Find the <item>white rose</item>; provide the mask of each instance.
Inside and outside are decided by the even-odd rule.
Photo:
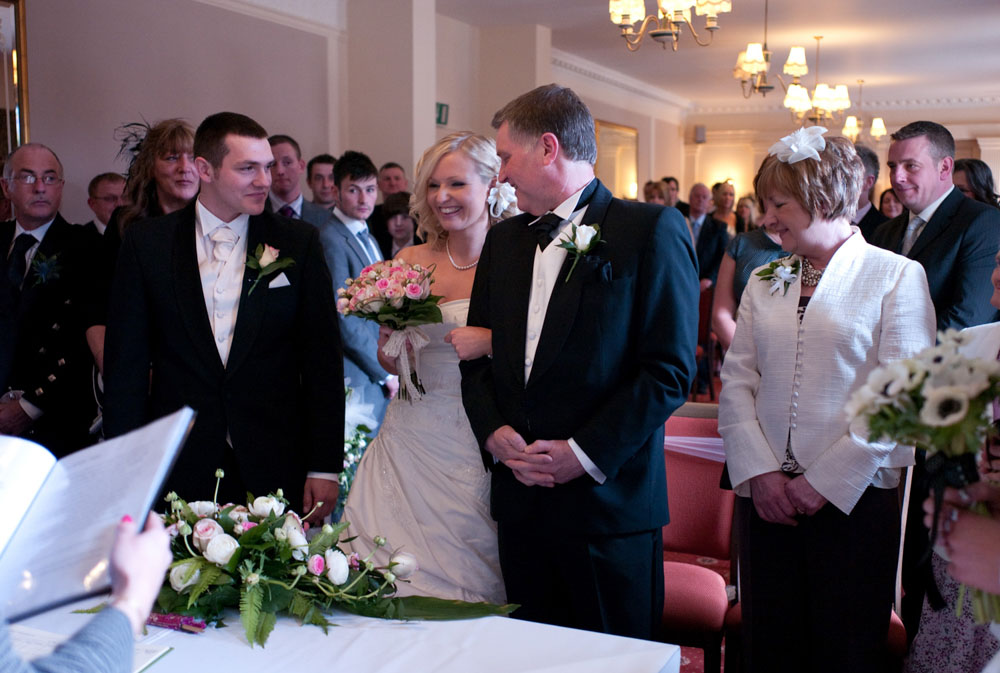
[[[324,559],[327,570],[326,577],[333,584],[339,586],[345,584],[349,576],[349,566],[347,558],[341,551],[335,549],[331,549],[326,551]]]
[[[204,518],[215,514],[216,510],[216,506],[214,502],[206,501],[194,501],[187,504],[194,514],[200,518]]]
[[[397,578],[402,579],[407,579],[420,568],[415,557],[411,554],[407,552],[398,552],[390,558],[390,567]]]
[[[219,535],[224,533],[222,526],[212,519],[206,518],[199,520],[195,525],[193,531],[193,539],[195,547],[200,551],[204,553],[212,539]]]
[[[286,515],[281,528],[288,532],[292,530],[297,530],[300,534],[304,534],[304,530],[300,519],[296,513],[290,511]]]
[[[588,250],[591,244],[591,242],[597,233],[596,229],[589,225],[582,225],[577,227],[575,235],[575,244],[578,250],[584,252]]]
[[[286,530],[288,544],[293,548],[292,552],[293,558],[303,561],[308,553],[308,542],[302,530],[291,527]]]
[[[235,522],[241,524],[249,522],[250,511],[244,506],[240,505],[233,508],[228,514],[229,518]]]
[[[222,566],[229,562],[234,553],[240,546],[236,539],[226,533],[217,536],[211,540],[204,552],[204,557],[209,561],[217,565]]]
[[[250,512],[255,515],[261,517],[267,517],[269,513],[273,512],[277,517],[284,513],[284,504],[275,498],[270,496],[261,496],[256,498],[249,508]]]
[[[261,268],[266,267],[275,262],[279,255],[279,250],[271,246],[265,244],[259,261]]]
[[[191,570],[192,563],[184,563],[171,569],[168,576],[171,587],[178,593],[182,593],[187,588],[197,583],[200,577],[200,570],[196,569],[188,577],[188,574]]]

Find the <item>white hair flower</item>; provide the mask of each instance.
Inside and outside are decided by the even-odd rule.
[[[826,128],[818,126],[799,129],[775,143],[769,149],[769,155],[776,155],[780,161],[791,164],[809,158],[820,160],[819,151],[825,149],[826,143],[823,134],[827,132]]]
[[[514,187],[506,182],[498,182],[495,186],[490,189],[487,199],[490,209],[491,216],[495,218],[500,218],[510,205],[516,203],[516,195]]]

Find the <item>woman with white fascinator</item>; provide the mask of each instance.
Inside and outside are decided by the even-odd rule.
[[[740,535],[741,599],[748,671],[831,671],[884,671],[883,655],[891,611],[899,536],[898,486],[902,467],[913,463],[913,448],[868,440],[864,428],[848,422],[844,407],[851,393],[880,365],[911,356],[933,343],[935,316],[921,265],[866,243],[852,221],[864,172],[850,141],[823,137],[826,128],[800,129],[772,146],[753,183],[766,208],[762,221],[780,236],[782,248],[792,254],[752,273],[740,305],[735,335],[723,367],[719,419],[731,480],[738,496],[749,498],[750,520]]]

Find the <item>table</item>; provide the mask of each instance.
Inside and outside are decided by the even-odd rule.
[[[527,622],[501,617],[442,622],[407,622],[373,619],[335,612],[329,619],[335,624],[326,636],[317,626],[299,626],[294,619],[281,616],[264,649],[248,646],[237,612],[232,612],[224,629],[209,628],[202,634],[192,634],[151,627],[144,642],[174,649],[148,669],[152,672],[208,670],[273,673],[283,671],[331,668],[379,673],[416,673],[424,671],[439,673],[508,673],[519,672],[550,673],[679,673],[680,662],[679,646]],[[20,622],[27,626],[69,635],[79,629],[91,616],[74,614],[70,611],[98,603],[96,598],[50,611]]]

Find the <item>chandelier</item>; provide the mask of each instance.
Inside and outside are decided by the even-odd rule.
[[[709,46],[718,27],[718,14],[732,11],[732,0],[657,0],[657,15],[646,15],[645,0],[609,0],[610,21],[621,28],[621,34],[629,51],[638,51],[643,37],[647,34],[665,49],[669,43],[673,52],[678,50],[679,37],[686,23],[696,43],[700,46]],[[705,28],[708,32],[708,39],[703,41],[696,31],[691,21],[691,9],[693,5],[696,15],[706,17]],[[633,25],[640,22],[638,29]]]
[[[846,137],[850,138],[852,142],[857,142],[858,138],[862,136],[864,123],[863,118],[859,120],[859,116],[851,115],[846,118],[842,133]],[[887,132],[884,121],[881,117],[874,117],[868,134],[874,142],[878,143]],[[858,103],[857,107],[860,115],[862,107],[863,86],[864,80],[857,80],[859,86]]]

